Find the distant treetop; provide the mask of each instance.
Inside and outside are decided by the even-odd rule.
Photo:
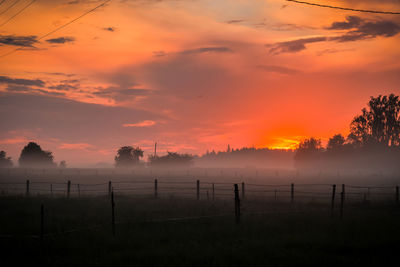
[[[0,168],[3,168],[12,167],[13,165],[11,158],[6,156],[6,152],[4,151],[0,151]]]

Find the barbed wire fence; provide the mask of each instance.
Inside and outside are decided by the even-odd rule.
[[[115,220],[115,210],[114,193],[119,196],[136,197],[147,199],[171,198],[182,199],[188,198],[213,202],[218,200],[233,201],[232,210],[218,214],[151,219],[152,220],[140,220],[133,223],[155,223],[209,219],[225,217],[233,217],[239,224],[241,215],[246,216],[268,214],[289,214],[307,212],[303,210],[290,209],[296,204],[307,203],[322,203],[331,213],[333,218],[336,209],[335,207],[338,203],[340,218],[343,218],[345,203],[367,203],[371,202],[378,203],[388,202],[399,206],[399,186],[372,186],[348,184],[341,184],[337,190],[337,184],[319,183],[304,183],[276,184],[215,182],[203,182],[199,180],[189,181],[176,181],[155,179],[153,180],[119,180],[100,183],[72,183],[71,181],[61,182],[40,181],[28,180],[24,182],[0,182],[0,191],[2,196],[39,197],[82,198],[80,197],[90,198],[100,196],[109,197],[111,201],[112,213],[112,227],[114,236],[116,226],[128,223]],[[23,238],[44,238],[84,231],[103,229],[107,224],[98,224],[90,226],[79,227],[55,233],[45,233],[44,225],[45,209],[42,204],[41,209],[41,224],[40,235],[24,235]],[[253,201],[262,201],[270,203],[285,203],[289,205],[289,210],[258,210],[259,206],[253,205]],[[0,235],[1,238],[14,238],[14,235]]]

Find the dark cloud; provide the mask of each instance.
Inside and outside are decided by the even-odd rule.
[[[121,132],[122,124],[134,121],[152,120],[157,121],[160,117],[150,112],[133,108],[113,107],[79,102],[55,96],[60,96],[60,92],[49,92],[43,91],[47,95],[33,94],[22,94],[0,93],[0,114],[12,114],[12,116],[2,116],[2,132],[4,132],[21,129],[36,129],[40,127],[43,138],[48,137],[60,138],[66,140],[72,140],[78,142],[82,140],[95,140],[100,143],[110,143],[117,136],[122,139]],[[146,138],[149,132],[141,133],[147,129],[135,129],[135,138]],[[121,143],[129,141],[123,139]],[[131,134],[128,138],[132,139]]]
[[[77,79],[70,79],[68,80],[62,80],[59,82],[64,83],[78,83],[81,81]]]
[[[34,92],[37,92],[44,95],[53,96],[59,97],[62,96],[66,96],[65,93],[59,92],[49,91],[41,89],[36,89],[38,90],[34,90]]]
[[[59,44],[63,44],[68,42],[72,42],[76,40],[75,39],[74,37],[59,37],[57,38],[47,39],[46,42],[50,43]]]
[[[63,83],[53,86],[50,86],[47,88],[55,90],[70,91],[79,89],[79,87],[74,85]]]
[[[327,29],[332,30],[342,30],[355,28],[361,24],[363,20],[359,17],[355,16],[348,16],[347,18],[346,16],[346,21],[336,22],[334,22],[330,25],[332,26],[327,27]]]
[[[8,85],[6,88],[7,91],[12,92],[27,92],[32,90],[32,88],[27,86],[19,85]]]
[[[265,46],[270,47],[269,52],[273,54],[288,53],[293,53],[301,51],[306,49],[306,44],[318,42],[326,41],[328,38],[324,36],[319,36],[321,37],[314,37],[298,39],[290,41],[283,42],[279,42],[271,45],[267,45]]]
[[[201,47],[201,48],[185,50],[184,50],[178,53],[183,55],[188,54],[193,54],[212,53],[231,53],[233,52],[230,48],[226,47]]]
[[[26,71],[26,73],[35,74],[43,74],[57,76],[62,76],[69,77],[76,76],[76,74],[63,73],[59,72],[34,72]]]
[[[38,42],[37,37],[35,36],[25,36],[5,35],[0,35],[0,46],[3,45],[7,45],[23,47],[28,47],[32,48],[34,47],[33,45]]]
[[[18,79],[12,78],[5,76],[0,76],[0,84],[12,84],[16,85],[33,86],[44,87],[45,84],[46,83],[41,80],[37,79],[33,80],[29,79]]]
[[[116,29],[115,27],[106,27],[102,29],[106,31],[114,32]]]
[[[229,24],[235,24],[240,23],[245,21],[241,19],[239,20],[230,20],[226,22]]]
[[[118,87],[109,87],[105,88],[100,88],[95,92],[93,94],[98,96],[110,98],[115,100],[119,102],[129,100],[135,99],[136,97],[149,95],[153,92],[152,91],[147,89],[133,88],[127,88],[129,89]]]
[[[400,26],[396,23],[392,21],[385,20],[371,21],[366,21],[358,17],[351,16],[353,17],[347,17],[345,22],[335,22],[327,29],[353,29],[342,35],[330,38],[331,41],[346,42],[355,41],[374,38],[381,36],[382,37],[391,37],[397,35],[400,31]]]
[[[380,37],[392,37],[396,35],[400,32],[400,25],[392,21],[386,20],[367,20],[354,16],[346,16],[346,21],[334,22],[328,27],[325,29],[332,30],[345,30],[346,32],[340,35],[331,37],[324,36],[308,38],[304,38],[291,41],[281,42],[265,45],[269,47],[270,54],[291,53],[299,52],[306,49],[306,44],[310,43],[330,41],[341,42],[349,42],[375,38]]]
[[[268,72],[278,73],[280,74],[291,75],[295,74],[300,73],[300,71],[295,69],[285,67],[281,66],[273,65],[260,65],[256,67],[258,68]]]

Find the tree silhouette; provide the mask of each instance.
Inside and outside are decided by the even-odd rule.
[[[138,147],[134,148],[131,146],[122,146],[117,152],[117,156],[115,156],[115,166],[118,167],[132,167],[139,164],[141,156],[142,158],[143,156],[143,152],[145,152]]]
[[[329,139],[327,146],[327,150],[330,151],[341,151],[343,148],[345,144],[345,136],[344,138],[341,134],[337,134],[335,135]]]
[[[321,144],[321,140],[313,137],[311,137],[300,142],[300,143],[294,157],[296,161],[297,164],[304,166],[310,164],[310,162],[317,159],[320,153],[323,149]]]
[[[320,142],[312,138],[300,143],[299,147],[296,152],[295,158],[297,166],[302,167],[316,167],[315,165],[326,168],[357,168],[387,170],[398,170],[400,155],[400,103],[399,96],[391,95],[385,96],[371,97],[366,108],[363,108],[361,115],[357,115],[352,121],[350,125],[350,133],[345,140],[343,135],[337,134],[330,138],[325,151],[322,148]]]
[[[67,164],[65,160],[61,160],[63,161],[60,161],[59,166],[59,168],[66,168],[67,166]]]
[[[400,110],[400,103],[399,96],[395,96],[393,93],[388,96],[384,96],[372,97],[368,103],[368,107],[362,110],[362,114],[355,117],[351,123],[350,128],[350,134],[348,138],[351,143],[357,146],[378,145],[387,147],[398,146],[400,145],[400,118],[399,114]]]
[[[43,151],[39,145],[34,142],[30,142],[25,146],[21,152],[21,154],[19,160],[19,166],[22,167],[53,167],[56,165],[53,161],[54,156],[53,158],[52,152],[48,151]]]
[[[11,158],[6,156],[6,152],[4,151],[0,151],[0,168],[12,167],[13,165]]]
[[[176,152],[167,152],[167,155],[163,156],[152,156],[154,155],[149,156],[149,164],[155,166],[184,166],[188,166],[192,164],[193,162],[194,157],[192,155],[188,154],[180,154]]]

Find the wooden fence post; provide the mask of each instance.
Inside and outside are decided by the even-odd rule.
[[[345,197],[345,184],[342,184],[341,200],[340,213],[340,217],[342,220],[343,216],[344,205]]]
[[[112,183],[110,180],[108,183],[108,192],[109,196],[111,196],[112,190]]]
[[[40,231],[40,239],[43,240],[44,230],[44,206],[45,205],[41,204],[41,216]]]
[[[111,195],[111,203],[112,215],[111,213],[112,217],[112,233],[114,237],[115,235],[115,209],[114,194],[112,190]]]
[[[396,186],[396,204],[399,204],[399,186]]]
[[[213,182],[212,185],[212,200],[215,200],[215,186]]]
[[[245,198],[245,184],[246,183],[242,182],[242,200],[246,199]]]
[[[69,199],[70,195],[71,181],[68,180],[67,185],[67,196]]]
[[[201,199],[200,198],[200,182],[198,179],[196,183],[197,187],[196,189],[197,191],[197,200]]]
[[[336,184],[333,184],[332,186],[332,190],[331,205],[331,217],[335,216],[334,215],[334,204],[335,200],[336,188]]]
[[[158,197],[158,181],[156,178],[154,181],[154,196],[156,200]]]
[[[235,205],[235,220],[237,224],[240,223],[240,202],[239,193],[238,184],[234,184],[234,191],[235,199],[234,197]]]
[[[26,180],[26,196],[29,196],[30,192],[30,180],[28,180],[30,179]]]
[[[294,183],[292,183],[291,186],[291,202],[293,205],[294,201]]]

